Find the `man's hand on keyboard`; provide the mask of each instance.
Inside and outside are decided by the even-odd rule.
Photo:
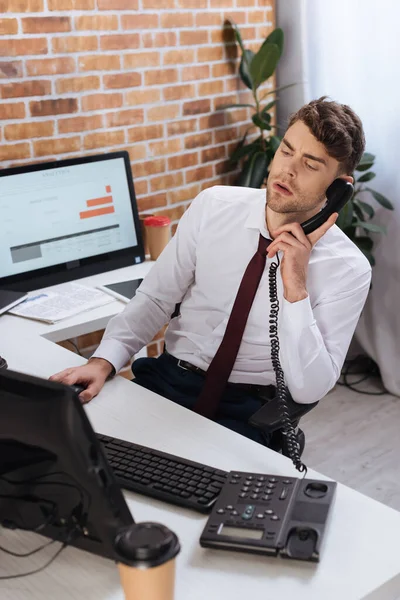
[[[109,362],[101,358],[92,358],[83,366],[66,369],[51,376],[49,380],[56,381],[69,385],[80,384],[86,388],[79,395],[80,400],[84,403],[88,402],[94,398],[101,390],[108,376],[112,373],[113,367]]]

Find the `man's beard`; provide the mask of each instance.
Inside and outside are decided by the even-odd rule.
[[[316,213],[321,207],[325,198],[325,193],[311,197],[305,193],[298,190],[291,185],[290,188],[293,193],[289,197],[274,190],[272,186],[276,179],[285,183],[284,177],[283,179],[278,177],[272,181],[268,178],[267,183],[267,203],[270,209],[277,213],[284,214],[290,213],[295,214],[308,213],[313,211]]]

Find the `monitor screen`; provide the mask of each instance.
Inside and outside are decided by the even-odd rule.
[[[4,287],[32,289],[39,287],[35,279],[39,278],[49,285],[85,276],[142,261],[144,258],[128,152],[119,152],[77,159],[39,164],[0,171],[0,212],[1,216],[0,255],[0,285]]]

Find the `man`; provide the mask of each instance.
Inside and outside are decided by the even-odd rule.
[[[337,177],[353,182],[351,175],[363,154],[365,143],[361,121],[348,106],[329,101],[323,97],[304,106],[290,118],[289,126],[271,164],[266,190],[218,186],[204,190],[196,197],[181,219],[176,233],[124,311],[110,321],[100,345],[86,366],[66,370],[51,377],[68,384],[81,383],[87,387],[80,395],[82,401],[89,401],[99,392],[107,378],[122,367],[130,358],[149,342],[165,323],[170,322],[165,335],[166,351],[160,357],[139,359],[133,365],[134,381],[190,409],[194,408],[205,381],[205,375],[221,343],[238,289],[247,266],[258,246],[260,235],[273,240],[268,247],[266,264],[248,318],[234,366],[214,417],[217,422],[261,443],[267,443],[264,435],[248,424],[248,418],[262,406],[266,389],[275,383],[269,334],[270,305],[268,271],[278,252],[282,262],[278,274],[280,360],[289,390],[296,403],[312,403],[326,395],[338,379],[353,334],[370,287],[371,269],[367,259],[334,223],[338,215],[334,213],[322,226],[306,237],[300,224],[320,211],[326,202],[325,191]],[[179,314],[171,319],[175,306],[180,303]]]

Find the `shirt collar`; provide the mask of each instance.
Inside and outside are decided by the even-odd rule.
[[[265,196],[252,203],[250,208],[249,213],[246,220],[244,224],[245,228],[255,229],[259,231],[264,237],[271,239],[271,237],[268,231],[266,224],[266,219],[265,212],[266,202]]]

